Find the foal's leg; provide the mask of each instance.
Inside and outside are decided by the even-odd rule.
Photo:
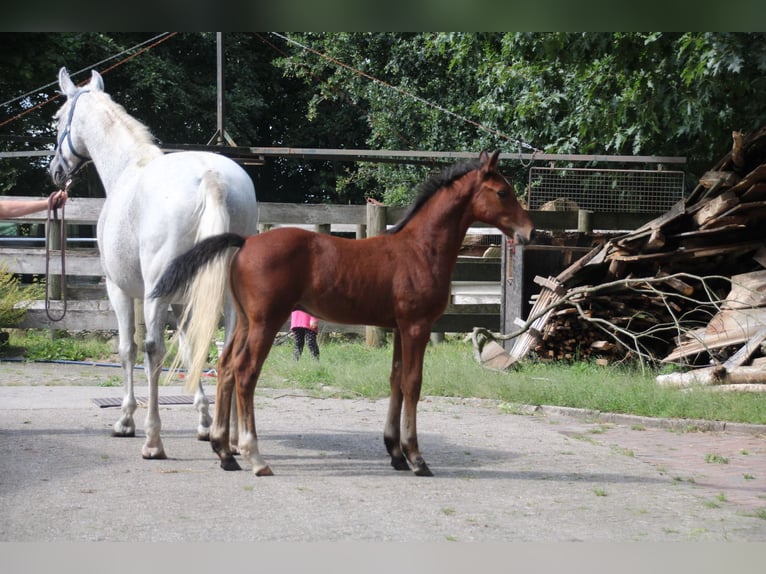
[[[234,404],[233,395],[235,380],[232,364],[234,349],[242,346],[242,339],[236,331],[230,342],[226,345],[218,362],[218,380],[216,390],[216,405],[214,421],[211,430],[210,439],[212,448],[218,455],[221,461],[221,467],[225,470],[241,470],[240,466],[234,458],[231,446],[233,438],[230,434],[231,423],[230,419],[232,412],[226,405]]]
[[[107,278],[106,285],[109,299],[115,312],[118,325],[118,351],[123,373],[125,393],[121,404],[122,416],[114,423],[112,435],[118,437],[135,437],[135,424],[133,416],[137,406],[134,391],[134,369],[137,353],[137,346],[134,339],[135,325],[133,299],[129,297]]]
[[[251,325],[248,333],[247,342],[241,353],[236,356],[235,374],[240,433],[239,442],[239,449],[242,456],[250,460],[253,468],[253,473],[259,476],[270,476],[274,474],[259,452],[254,413],[254,392],[264,362],[271,348],[279,326],[287,319],[285,317],[278,321],[273,321],[274,327],[269,326]]]
[[[420,453],[418,444],[416,419],[417,407],[420,396],[424,355],[430,337],[430,328],[412,327],[402,334],[402,383],[403,405],[402,435],[401,444],[403,452],[410,464],[414,473],[419,476],[433,476]]]
[[[384,431],[384,442],[391,459],[391,466],[397,470],[410,470],[401,447],[400,428],[401,411],[403,399],[401,383],[402,375],[402,358],[401,339],[398,330],[393,330],[393,350],[392,367],[390,377],[390,387],[391,391],[387,416]]]
[[[224,331],[225,337],[224,341],[226,346],[232,340],[237,326],[238,317],[233,302],[230,291],[227,289],[224,302]],[[232,446],[232,450],[235,454],[239,454],[238,447],[238,424],[237,403],[233,395],[230,397],[231,411],[230,416],[229,441]],[[243,325],[243,333],[247,333],[246,332]],[[222,408],[219,404],[218,408]]]
[[[197,439],[201,441],[205,441],[209,440],[210,434],[210,427],[212,420],[209,411],[209,401],[205,394],[201,376],[194,396],[193,405],[199,414],[197,433]],[[191,363],[190,355],[191,351],[185,343],[185,326],[179,324],[179,350],[183,355],[183,364],[188,368]],[[173,304],[172,308],[177,321],[180,321],[183,314],[183,305]]]

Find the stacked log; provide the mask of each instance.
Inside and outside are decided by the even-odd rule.
[[[525,325],[535,325],[524,337],[517,337],[510,355],[515,362],[532,353],[539,359],[570,360],[594,357],[606,363],[631,357],[695,367],[719,367],[755,337],[766,324],[766,297],[757,296],[766,290],[766,126],[749,135],[734,131],[732,150],[702,176],[692,193],[664,214],[629,233],[609,240],[554,277],[535,279],[542,286]],[[748,362],[764,356],[759,344],[748,356]]]

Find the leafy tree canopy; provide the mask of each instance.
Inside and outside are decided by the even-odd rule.
[[[224,33],[226,130],[238,145],[464,151],[499,148],[506,152],[529,151],[522,143],[551,153],[673,155],[687,156],[690,184],[729,148],[731,130],[753,131],[766,123],[766,110],[760,102],[766,80],[766,33],[457,33]],[[0,92],[5,103],[0,109],[0,150],[41,149],[40,141],[24,142],[17,138],[43,137],[52,146],[54,102],[11,121],[17,114],[55,95],[57,69],[64,64],[72,71],[94,67],[104,72],[107,91],[132,114],[147,124],[161,143],[207,144],[216,132],[216,33],[173,34],[152,40],[150,34],[94,33],[21,33],[0,35]],[[261,200],[358,203],[371,196],[393,203],[406,203],[430,166],[278,159],[250,169]],[[51,191],[45,170],[48,162],[25,159],[0,161],[0,194],[34,194],[31,189]],[[523,182],[525,166],[508,162],[503,168]]]

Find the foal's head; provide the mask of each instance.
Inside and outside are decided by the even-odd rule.
[[[526,243],[531,239],[534,226],[526,210],[522,207],[517,198],[512,185],[497,169],[499,150],[490,155],[485,151],[480,154],[480,166],[476,171],[477,180],[473,182],[474,190],[472,203],[473,215],[476,220],[496,227],[509,236],[514,236],[519,243]]]

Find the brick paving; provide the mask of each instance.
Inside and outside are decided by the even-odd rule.
[[[560,432],[568,436],[601,444],[655,467],[660,474],[694,485],[711,505],[734,504],[746,513],[766,513],[766,426],[743,425],[743,430],[699,430],[692,424],[687,428],[663,428],[663,422],[637,417],[635,424],[623,419],[619,424],[554,414],[547,416]]]

